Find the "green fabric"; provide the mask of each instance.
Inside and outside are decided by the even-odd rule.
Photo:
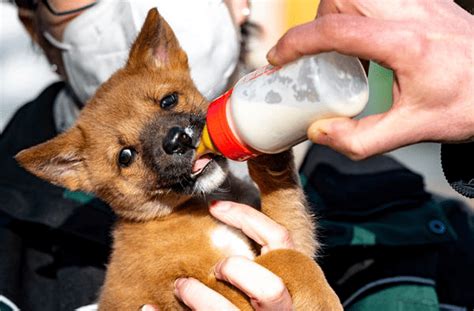
[[[390,208],[385,212],[381,212],[363,219],[363,220],[346,221],[326,219],[321,216],[318,220],[318,224],[321,229],[322,235],[328,239],[324,240],[327,247],[331,247],[353,245],[386,245],[390,246],[413,245],[420,245],[452,241],[457,238],[456,234],[445,214],[440,203],[431,200],[420,206],[408,208]],[[325,206],[320,197],[314,189],[308,182],[307,178],[304,174],[300,174],[301,183],[310,202],[316,206]],[[434,221],[442,223],[445,227],[445,232],[441,233],[433,232],[429,225]],[[328,231],[337,234],[327,234]]]
[[[326,219],[319,219],[319,225],[323,231],[328,230],[338,233],[326,235],[327,239],[325,242],[328,247],[355,245],[386,245],[390,246],[411,245],[423,245],[451,241],[456,240],[456,234],[446,218],[440,205],[433,201],[429,201],[417,208],[405,209],[393,209],[383,213],[369,217],[362,221],[334,221]],[[435,233],[429,226],[432,221],[442,222],[446,229],[444,233]]]
[[[86,193],[77,191],[78,192],[68,191],[70,190],[65,190],[63,194],[63,198],[68,199],[84,204],[88,203],[94,199],[95,197],[91,194]]]
[[[352,227],[353,234],[352,239],[350,243],[352,245],[375,245],[376,243],[376,237],[374,233],[365,229],[362,227],[356,225]]]
[[[361,299],[345,309],[347,311],[371,311],[375,310],[392,311],[439,311],[439,304],[435,290],[432,286],[409,285],[399,285],[380,290]]]

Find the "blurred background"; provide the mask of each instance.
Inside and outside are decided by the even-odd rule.
[[[39,50],[33,44],[18,20],[16,8],[6,0],[1,0],[0,5],[0,132],[2,131],[13,114],[19,107],[35,97],[47,86],[58,78]],[[265,55],[269,49],[288,28],[314,19],[319,1],[315,0],[252,0],[251,20],[261,27],[261,33],[259,37],[252,40],[248,45],[251,50],[250,61],[253,66],[260,66],[266,64]],[[389,154],[394,157],[414,171],[424,176],[427,189],[437,194],[466,201],[474,209],[474,201],[463,197],[450,188],[444,178],[440,163],[440,144],[424,143],[400,149]],[[372,65],[369,72],[370,94],[369,104],[363,113],[365,115],[383,112],[390,108],[392,76],[390,71],[376,65]]]

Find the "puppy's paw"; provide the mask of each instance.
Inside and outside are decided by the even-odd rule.
[[[280,173],[286,171],[290,171],[294,170],[294,161],[293,152],[290,150],[275,154],[264,154],[257,157],[249,160],[249,165],[261,168],[266,170],[270,174]]]
[[[342,311],[343,309],[339,299],[335,292],[330,286],[321,268],[312,258],[301,253],[295,250],[287,249],[277,249],[260,256],[255,259],[256,262],[270,270],[284,280],[286,286],[292,296],[294,309],[299,310],[332,311]]]
[[[260,189],[271,187],[269,188],[277,187],[279,188],[288,187],[288,185],[298,185],[299,183],[295,167],[293,154],[291,150],[277,154],[269,155],[262,155],[248,161],[249,171],[251,177],[256,182]]]

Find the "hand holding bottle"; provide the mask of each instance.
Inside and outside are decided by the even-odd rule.
[[[357,120],[345,118],[325,119],[314,122],[308,130],[308,137],[315,142],[327,145],[355,159],[360,159],[421,141],[458,142],[474,140],[474,43],[474,17],[451,1],[398,1],[354,0],[350,1],[322,0],[316,20],[289,30],[268,54],[268,60],[275,65],[283,65],[304,55],[330,51],[335,51],[375,61],[394,70],[393,103],[391,111]]]

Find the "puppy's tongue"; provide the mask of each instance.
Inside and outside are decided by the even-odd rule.
[[[212,159],[210,155],[208,154],[204,154],[206,155],[203,155],[195,161],[193,165],[192,170],[193,173],[200,172]]]

